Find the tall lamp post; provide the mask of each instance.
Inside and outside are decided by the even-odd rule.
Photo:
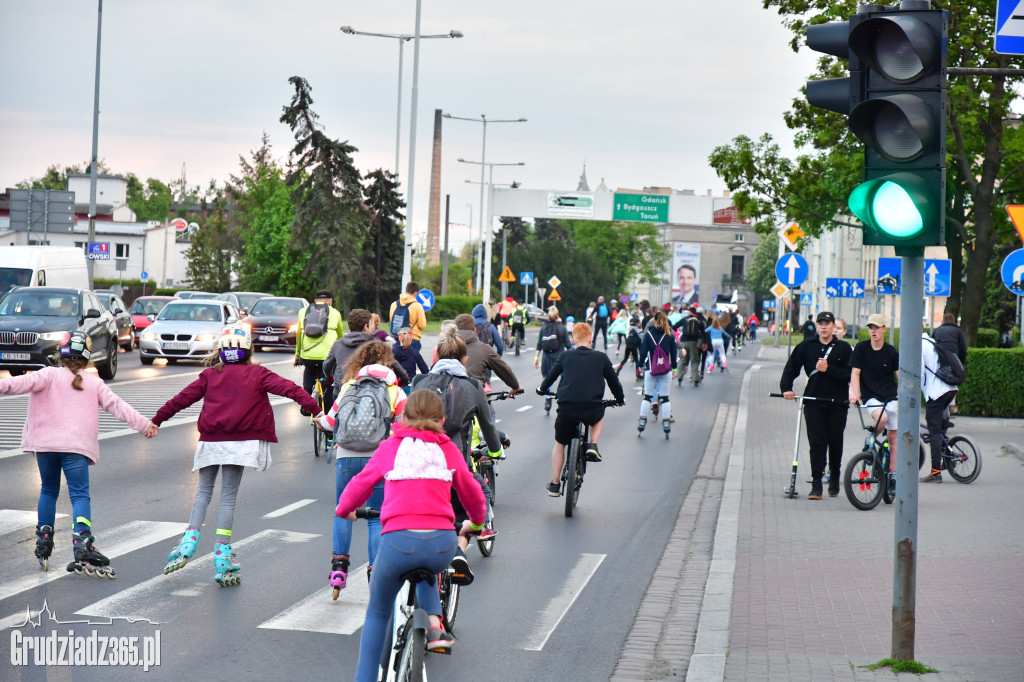
[[[93,112],[92,149],[90,168],[89,238],[89,245],[96,240],[96,206],[98,151],[98,122],[99,110],[101,51],[102,5],[102,0],[98,0],[97,38],[96,49],[95,76],[95,84]],[[94,286],[94,269],[95,261],[90,257],[87,262],[87,271],[90,289]],[[86,246],[88,250],[92,246]]]
[[[480,210],[481,232],[483,232],[483,223],[485,211],[483,210],[484,202],[484,167],[486,163],[486,132],[488,123],[525,123],[527,118],[509,119],[487,119],[485,114],[481,114],[479,118],[454,116],[446,112],[443,117],[450,119],[482,123],[483,128],[480,183],[481,183],[480,204]],[[488,228],[486,235],[486,242],[485,257],[481,265],[483,285],[482,290],[482,302],[486,305],[489,297],[491,272],[489,265],[492,255],[492,236]]]
[[[489,194],[487,203],[488,209],[487,227],[488,229],[488,242],[491,239],[490,230],[493,219],[493,211],[491,203],[493,196],[493,189],[495,186],[493,182],[493,172],[494,166],[524,166],[525,162],[501,163],[485,163],[467,160],[459,158],[457,162],[471,164],[480,164],[482,168],[486,165],[489,169],[488,181],[487,185]],[[507,265],[507,234],[503,228],[502,235],[503,239],[502,250],[502,272]],[[501,282],[502,298],[507,295],[507,282]],[[489,268],[490,257],[486,261]],[[467,183],[472,181],[466,180]]]
[[[339,30],[348,35],[357,35],[388,38],[397,40],[399,46],[398,69],[398,84],[396,126],[395,175],[399,174],[400,150],[401,107],[402,97],[402,78],[404,61],[403,56],[404,43],[412,40],[417,36],[410,34],[382,33],[361,31],[356,30],[349,26],[342,26]],[[448,33],[444,34],[420,35],[419,39],[439,39],[450,38],[454,39],[463,37],[463,32],[456,30],[452,30]]]

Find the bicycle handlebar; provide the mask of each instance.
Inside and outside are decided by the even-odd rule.
[[[599,403],[604,407],[616,407],[625,405],[625,401],[611,400],[603,400]],[[537,394],[545,398],[550,398],[558,401],[557,395],[553,393],[547,393],[541,392],[539,388],[537,390]]]
[[[360,507],[355,510],[356,519],[375,519],[380,518],[380,509],[369,507]]]
[[[799,399],[830,403],[840,404],[842,403],[846,403],[846,401],[842,401],[832,398],[823,398],[805,395],[801,396],[796,396],[795,394],[794,398]],[[785,397],[783,393],[769,393],[769,397],[783,398]]]
[[[489,403],[495,401],[509,399],[513,399],[514,401],[514,396],[511,395],[511,391],[507,390],[505,391],[491,392],[485,394]]]

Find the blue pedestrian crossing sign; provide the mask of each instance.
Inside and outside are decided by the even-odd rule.
[[[526,285],[534,285],[534,272],[520,272],[520,284],[525,286]]]
[[[1024,295],[1024,249],[1019,249],[1010,253],[1003,262],[1001,269],[1001,275],[1004,285],[1013,293],[1019,296]]]
[[[635,302],[639,301],[639,295],[636,293],[632,293],[629,295],[629,299],[631,302]]]
[[[811,293],[805,293],[800,296],[800,306],[809,306],[813,305],[813,298]]]
[[[427,289],[421,289],[417,292],[416,297],[417,301],[422,305],[424,311],[428,311],[435,305],[435,296],[431,290]]]
[[[1024,54],[1024,21],[1022,17],[1024,9],[1022,0],[997,0],[994,47],[996,52],[1002,54],[1013,54],[1020,55]]]
[[[864,298],[865,290],[865,280],[854,278],[826,278],[826,296],[834,298]]]
[[[780,258],[775,267],[775,272],[779,282],[786,286],[791,288],[798,287],[806,280],[809,270],[807,261],[802,255],[795,253],[789,253]]]
[[[951,261],[947,259],[924,259],[924,292],[926,296],[949,296],[951,292]],[[877,294],[900,294],[902,259],[898,258],[879,258]]]

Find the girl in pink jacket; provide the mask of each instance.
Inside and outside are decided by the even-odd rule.
[[[76,331],[65,334],[60,346],[60,356],[57,367],[48,367],[30,374],[0,380],[0,394],[29,394],[28,413],[23,432],[22,449],[35,454],[41,479],[35,554],[43,570],[48,570],[48,562],[53,546],[53,531],[62,470],[66,479],[73,512],[73,548],[75,561],[68,565],[68,571],[113,578],[117,575],[109,565],[110,561],[93,546],[94,540],[91,531],[91,507],[88,466],[97,462],[99,454],[99,415],[97,405],[149,438],[156,434],[157,427],[118,396],[98,377],[83,372],[91,355],[91,339],[86,333]],[[55,428],[52,418],[58,414],[63,416],[62,428]]]
[[[436,573],[446,568],[454,557],[457,546],[450,492],[453,486],[470,517],[463,527],[463,532],[482,529],[486,513],[485,499],[479,485],[471,474],[461,453],[443,432],[444,407],[437,393],[427,390],[412,391],[405,405],[404,422],[394,428],[392,436],[380,444],[370,461],[345,487],[336,510],[337,517],[355,520],[354,510],[369,498],[377,482],[384,480],[384,497],[381,513],[382,533],[370,585],[370,599],[362,635],[355,679],[359,682],[376,680],[387,624],[395,597],[401,587],[403,574],[412,569],[423,568]],[[419,604],[428,614],[431,621],[426,643],[429,649],[450,648],[453,640],[440,623],[441,605],[436,587],[422,582],[416,585]]]

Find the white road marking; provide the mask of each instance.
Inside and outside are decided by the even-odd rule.
[[[181,610],[180,599],[184,597],[203,598],[212,589],[220,589],[213,579],[213,552],[203,556],[191,558],[183,568],[166,575],[161,574],[80,609],[76,614],[111,618],[148,619],[153,622],[169,621]],[[260,554],[273,554],[279,552],[293,553],[297,549],[285,545],[307,542],[319,536],[315,534],[300,533],[273,529],[266,529],[261,532],[232,544],[242,566],[243,586],[246,561],[257,562]],[[182,530],[182,524],[175,527],[179,534]]]
[[[107,529],[98,537],[97,548],[108,558],[113,559],[154,543],[180,535],[187,524],[179,522],[164,522],[134,521],[123,525]],[[55,555],[50,557],[50,570],[46,572],[41,571],[7,583],[0,586],[0,601],[47,583],[72,574],[66,571],[64,561],[71,561],[70,549],[66,549],[68,555],[62,559]]]
[[[552,599],[542,613],[538,625],[522,645],[523,649],[528,650],[539,651],[543,649],[547,641],[595,573],[607,554],[583,554],[577,564],[568,575],[559,593]]]
[[[368,582],[364,579],[366,563],[349,571],[346,588],[340,592],[338,600],[333,600],[330,586],[319,590],[272,618],[259,625],[259,629],[269,629],[313,632],[342,635],[352,635],[361,628],[364,622],[369,598]]]
[[[516,412],[524,412],[528,410],[533,409],[534,405],[526,405],[524,406],[516,409]]]
[[[290,512],[317,501],[314,499],[303,499],[298,501],[264,515],[263,518],[278,518]]]
[[[35,527],[37,523],[38,517],[37,511],[33,510],[20,510],[0,509],[0,535],[1,535],[26,527]],[[68,515],[62,514],[56,514],[56,518],[64,518]]]

